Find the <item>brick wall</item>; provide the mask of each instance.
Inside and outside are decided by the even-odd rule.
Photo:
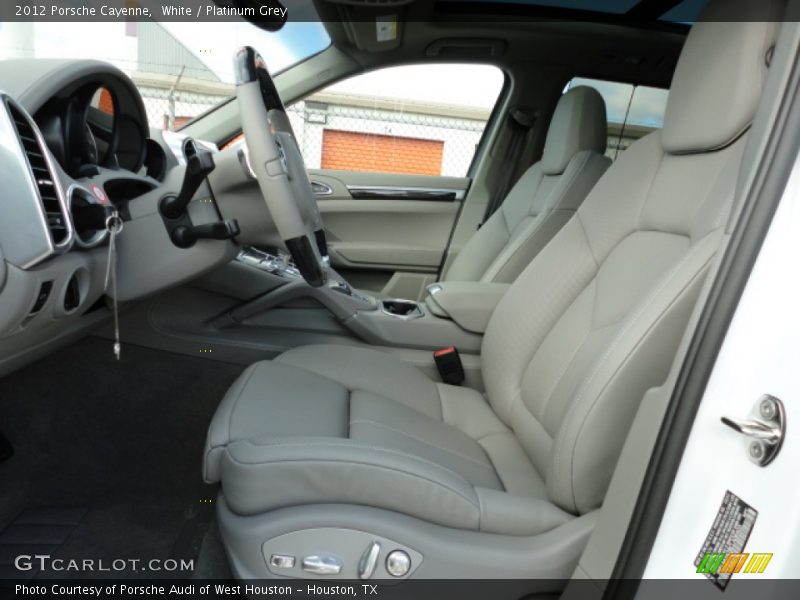
[[[98,104],[97,108],[103,112],[110,115],[114,115],[114,105],[113,98],[111,94],[107,89],[103,87],[99,92]]]
[[[330,169],[432,175],[441,175],[444,141],[431,140],[325,129],[323,133],[321,169]]]

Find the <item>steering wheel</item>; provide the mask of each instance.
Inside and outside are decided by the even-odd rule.
[[[285,108],[262,58],[252,47],[244,46],[235,54],[236,88],[245,140],[250,156],[250,162],[265,201],[280,236],[300,272],[309,285],[316,287],[324,285],[327,278],[329,260],[325,235],[320,214],[300,150]]]

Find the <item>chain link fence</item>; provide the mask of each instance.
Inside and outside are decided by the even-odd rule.
[[[287,109],[307,166],[311,168],[435,175],[461,177],[466,175],[487,122],[489,111],[431,104],[419,105],[413,103],[321,92],[294,104]],[[209,110],[235,93],[233,86],[189,81],[187,85],[155,86],[151,77],[144,73],[133,74],[142,95],[151,127],[176,130],[193,118]]]
[[[213,93],[203,93],[177,87],[168,89],[139,85],[139,90],[142,96],[150,127],[175,131],[197,116],[202,114],[230,97],[234,93],[233,86],[228,94],[221,91]]]
[[[433,105],[409,107],[407,103],[348,96],[341,97],[333,93],[320,93],[294,104],[287,109],[307,166],[313,169],[331,169],[437,175],[460,177],[466,175],[486,125],[488,113],[479,110]],[[233,95],[233,89],[202,93],[177,86],[170,89],[139,85],[151,127],[174,130]]]
[[[435,105],[411,106],[406,103],[324,93],[320,93],[292,105],[287,110],[307,166],[313,169],[333,169],[462,177],[466,175],[486,125],[488,113],[477,110]],[[146,85],[145,77],[140,76],[140,89],[151,127],[174,130],[233,95],[235,90],[218,90],[219,86],[204,93],[196,91],[197,86],[161,88]]]

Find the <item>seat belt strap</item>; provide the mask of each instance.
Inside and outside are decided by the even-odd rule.
[[[509,116],[508,120],[509,136],[503,163],[503,169],[493,195],[487,206],[484,216],[478,228],[484,224],[501,205],[514,183],[514,176],[519,170],[519,157],[524,147],[527,136],[535,124],[536,120],[536,112],[516,109]]]

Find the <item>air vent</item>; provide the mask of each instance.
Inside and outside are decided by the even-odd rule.
[[[48,226],[54,246],[60,246],[70,243],[70,233],[63,208],[52,172],[49,167],[42,144],[33,126],[25,114],[13,104],[9,103],[8,109],[25,152],[43,208],[45,212]]]

